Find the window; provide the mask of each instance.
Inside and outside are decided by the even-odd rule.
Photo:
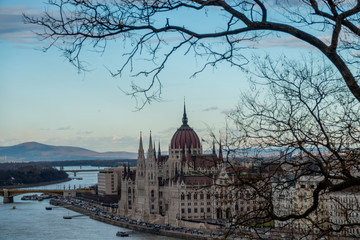
[[[181,210],[182,214],[186,213],[185,212],[185,209],[183,207]]]
[[[185,198],[185,197],[184,193],[181,193],[181,200],[184,200]]]
[[[154,190],[152,190],[151,193],[151,197],[154,197]]]
[[[204,194],[202,192],[200,195],[200,199],[203,200],[204,198]]]
[[[188,213],[191,213],[191,208],[188,208]]]
[[[201,208],[200,211],[202,213],[204,213],[204,208]]]
[[[195,193],[194,196],[194,200],[197,200],[197,193]]]
[[[131,188],[129,186],[128,191],[128,193],[131,194]]]
[[[207,199],[210,199],[211,197],[210,193],[207,193]]]
[[[198,211],[198,209],[196,207],[194,210],[194,213],[197,213]]]
[[[211,209],[209,208],[207,208],[207,213],[210,213],[211,211]]]
[[[191,200],[191,193],[188,193],[187,195],[187,199],[190,200]]]

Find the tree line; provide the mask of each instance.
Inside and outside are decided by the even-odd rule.
[[[68,174],[62,170],[58,170],[49,166],[26,165],[27,166],[21,166],[9,168],[4,168],[0,169],[0,185],[4,186],[9,185],[32,184],[46,182],[66,179],[68,178]]]

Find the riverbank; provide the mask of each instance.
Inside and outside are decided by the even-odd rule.
[[[189,233],[170,230],[155,228],[149,227],[145,225],[141,225],[135,224],[131,221],[122,221],[118,218],[112,218],[108,216],[97,215],[96,213],[74,204],[70,204],[57,199],[51,199],[50,204],[57,206],[61,206],[68,209],[90,217],[92,219],[99,221],[116,226],[132,230],[153,234],[171,237],[181,239],[186,239],[205,240],[210,238],[213,239],[223,239],[218,237],[207,235],[193,233]]]
[[[65,179],[58,180],[52,181],[44,182],[29,184],[10,185],[0,186],[0,188],[7,189],[27,188],[31,187],[44,186],[48,185],[57,184],[65,182],[72,180],[71,178],[67,178]]]

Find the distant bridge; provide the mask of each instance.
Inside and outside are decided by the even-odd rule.
[[[64,169],[62,170],[66,172],[70,172],[74,173],[74,176],[76,176],[76,173],[79,172],[90,172],[99,171],[102,169],[86,169],[72,170],[64,170]]]
[[[67,190],[47,189],[0,189],[0,196],[3,197],[3,203],[12,203],[13,201],[13,197],[19,195],[29,193],[41,193],[57,195],[67,197],[65,196],[75,197],[77,193],[91,192],[95,193],[95,188],[86,188],[84,189]]]

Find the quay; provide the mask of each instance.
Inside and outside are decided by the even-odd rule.
[[[136,231],[165,236],[182,239],[186,239],[205,240],[210,238],[213,239],[224,239],[221,237],[211,236],[208,234],[201,235],[192,233],[180,232],[170,230],[160,229],[156,229],[145,226],[138,225],[127,222],[119,221],[109,218],[105,216],[96,215],[95,213],[76,205],[69,204],[57,199],[51,199],[50,204],[57,206],[61,206],[65,208],[79,213],[83,215],[89,216],[92,219],[99,221],[116,226]]]

